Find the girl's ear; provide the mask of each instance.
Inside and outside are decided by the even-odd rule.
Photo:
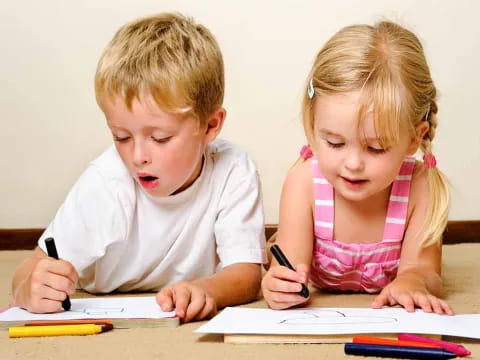
[[[205,143],[208,143],[212,141],[217,137],[221,130],[223,126],[226,115],[226,110],[222,107],[217,108],[210,116],[207,121],[205,132]]]
[[[416,132],[415,136],[412,140],[412,141],[408,150],[408,155],[412,155],[415,154],[423,139],[425,135],[428,131],[430,126],[428,121],[423,121],[418,125],[417,125],[415,130]]]

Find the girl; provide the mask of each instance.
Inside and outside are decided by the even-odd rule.
[[[300,153],[304,161],[296,164],[289,172],[282,192],[279,229],[277,242],[296,269],[290,270],[275,263],[268,271],[262,282],[263,294],[271,308],[282,310],[308,301],[298,294],[302,283],[310,282],[314,286],[336,291],[380,293],[371,304],[374,308],[398,304],[411,312],[417,306],[428,312],[453,314],[452,310],[446,302],[438,298],[441,291],[441,236],[448,220],[449,194],[445,178],[437,168],[431,149],[437,123],[436,90],[419,40],[413,33],[392,22],[381,22],[375,26],[357,25],[346,27],[333,36],[318,54],[308,79],[303,104],[303,124],[310,147],[304,147]],[[413,157],[419,147],[424,154],[422,162],[417,162]]]

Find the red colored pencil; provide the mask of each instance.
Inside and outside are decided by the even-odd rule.
[[[53,320],[31,321],[26,323],[25,326],[42,326],[63,325],[87,324],[103,325],[108,324],[112,325],[112,323],[111,319],[73,319],[71,320]]]
[[[353,337],[353,343],[359,343],[368,344],[381,345],[404,346],[411,347],[434,348],[442,348],[441,346],[433,344],[428,344],[419,342],[382,338],[371,336],[358,335]]]

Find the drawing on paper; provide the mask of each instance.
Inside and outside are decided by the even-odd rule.
[[[92,316],[109,316],[118,315],[124,312],[125,312],[125,308],[121,307],[91,307],[87,308],[81,309],[76,309],[70,312],[76,312]]]
[[[340,311],[334,310],[316,310],[314,311],[304,311],[294,314],[290,314],[290,316],[280,321],[278,324],[293,325],[332,325],[343,324],[350,325],[348,324],[357,325],[387,323],[394,323],[398,321],[395,317],[385,316],[359,316],[350,314],[348,315]]]

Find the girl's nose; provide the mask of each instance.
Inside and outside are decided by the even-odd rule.
[[[353,172],[358,172],[363,170],[364,168],[364,161],[361,155],[360,151],[354,150],[350,151],[349,151],[345,160],[345,167],[349,170]]]

